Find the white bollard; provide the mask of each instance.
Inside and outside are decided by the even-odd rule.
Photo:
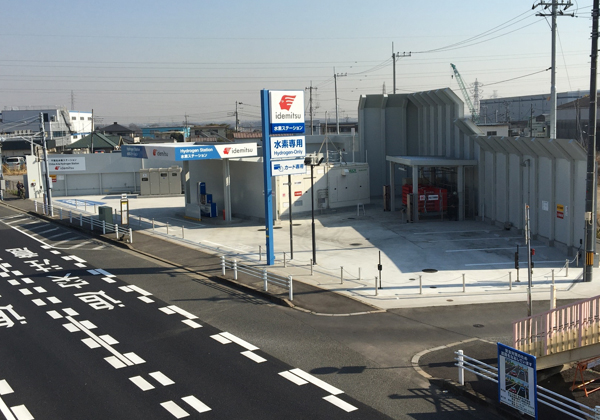
[[[343,284],[343,266],[341,266],[340,269],[340,284]]]
[[[224,277],[226,273],[225,256],[221,256],[221,264],[222,270],[222,274]]]
[[[283,267],[286,268],[286,254],[287,253],[283,252]]]
[[[358,270],[358,279],[360,282],[361,278],[361,267],[359,267]]]
[[[464,386],[464,355],[463,350],[458,350],[458,369],[459,367],[458,376],[458,381],[460,385]]]
[[[419,275],[419,294],[423,295],[422,294],[422,277],[423,276]]]
[[[61,221],[63,217],[63,215],[62,210],[64,209],[60,208],[59,209],[59,217]]]
[[[69,220],[71,224],[72,222],[72,212],[73,211],[69,210]]]
[[[570,260],[566,259],[565,275],[565,277],[568,277],[569,261]]]
[[[80,214],[80,227],[84,226],[83,225],[83,216],[81,212]]]
[[[260,244],[259,247],[259,261],[262,261],[262,250]]]
[[[379,277],[375,276],[375,296],[378,296],[378,278]]]
[[[132,244],[133,242],[132,230],[133,229],[129,228],[129,243]]]
[[[265,269],[263,269],[263,275],[264,287],[264,291],[268,291],[268,285],[267,270]]]
[[[289,277],[288,275],[289,289],[289,300],[292,301],[293,301],[293,279],[291,275]]]
[[[38,205],[37,200],[35,200],[34,203],[35,212],[37,213],[38,211],[38,207],[37,209]]]
[[[556,286],[552,285],[550,289],[550,310],[556,309],[557,291],[557,290]]]
[[[116,239],[119,239],[119,231],[118,224],[115,224],[114,227],[115,232],[116,236]]]
[[[169,224],[167,221],[166,226],[166,234],[169,235]]]
[[[464,294],[466,291],[465,278],[465,274],[463,272],[462,276],[463,292]]]
[[[233,277],[235,281],[236,279],[237,281],[238,277],[237,260],[234,259],[233,266]]]
[[[311,258],[310,260],[311,274],[309,275],[313,276],[313,261]]]
[[[509,290],[512,290],[512,272],[509,271]]]

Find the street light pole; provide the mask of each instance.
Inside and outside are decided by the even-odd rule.
[[[314,207],[314,167],[319,165],[323,162],[324,158],[322,158],[315,163],[316,156],[314,157],[309,156],[305,158],[305,165],[310,165],[311,169],[311,207],[312,227],[311,225],[312,233],[312,264],[315,265],[316,263],[316,237],[315,230]]]
[[[52,197],[51,188],[52,188],[50,179],[49,170],[48,156],[47,151],[46,136],[44,124],[43,113],[40,113],[40,125],[42,140],[43,151],[44,159],[45,173],[46,195],[46,202],[48,211],[52,214]]]
[[[347,76],[347,73],[341,74],[343,73],[335,73],[335,66],[334,68],[334,80],[335,100],[336,124],[336,134],[340,134],[339,120],[338,109],[338,103],[337,84],[337,78],[340,77]]]

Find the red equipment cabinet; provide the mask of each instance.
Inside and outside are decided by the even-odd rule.
[[[447,211],[447,190],[443,188],[419,185],[418,190],[418,209],[419,213]],[[405,184],[402,188],[402,202],[405,206],[407,203],[407,195],[413,193],[413,189],[411,184]]]

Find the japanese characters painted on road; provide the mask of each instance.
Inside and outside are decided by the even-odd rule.
[[[498,350],[498,389],[499,401],[512,407],[528,415],[537,419],[537,387],[536,360],[535,356],[525,353],[497,342]]]
[[[275,160],[292,159],[304,158],[306,153],[305,150],[305,136],[297,136],[289,137],[270,137],[271,143],[271,159]]]
[[[290,175],[299,174],[306,174],[306,167],[304,163],[304,158],[296,159],[276,161],[271,161],[272,176]]]
[[[269,91],[270,99],[270,134],[301,134],[305,132],[304,99],[304,91]]]
[[[154,145],[150,144],[146,145],[126,145],[122,146],[121,151],[123,157],[164,160],[179,161],[233,158],[249,157],[256,156],[258,148],[256,143],[231,143],[227,144],[216,144],[212,145],[202,144],[194,144],[182,145],[178,144],[166,145]]]

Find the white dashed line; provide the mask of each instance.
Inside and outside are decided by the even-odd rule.
[[[61,300],[53,296],[52,297],[48,297],[47,300],[54,304],[57,304],[62,303]]]
[[[307,373],[300,369],[293,369],[289,371],[310,383],[334,395],[338,395],[344,392],[340,390],[317,378]]]
[[[6,380],[0,380],[0,395],[4,395],[9,394],[14,392]]]
[[[211,410],[211,408],[207,406],[207,405],[203,403],[194,396],[190,395],[190,396],[183,397],[182,400],[184,401],[197,411],[200,413],[206,412]]]
[[[304,385],[308,383],[308,382],[301,378],[295,375],[288,371],[283,371],[285,372],[280,372],[279,375],[298,385]]]
[[[162,307],[164,308],[159,308],[159,310],[168,315],[174,314],[175,312],[171,309],[168,307]]]
[[[221,335],[222,336],[231,341],[251,351],[258,350],[259,348],[247,342],[228,332],[222,332]]]
[[[134,285],[130,285],[129,288],[135,291],[144,296],[151,296],[152,294]]]
[[[63,317],[60,313],[54,310],[52,311],[48,311],[47,314],[51,316],[54,319],[58,319]]]
[[[203,326],[191,320],[183,320],[182,322],[187,325],[194,329],[200,328]]]
[[[176,312],[189,319],[197,319],[198,317],[178,307],[174,305],[171,305],[167,308],[169,308],[173,311]]]
[[[41,299],[33,299],[32,301],[35,305],[40,306],[44,306],[47,304]]]
[[[220,334],[216,334],[216,335],[209,336],[222,344],[228,344],[232,342],[221,335]]]
[[[156,388],[153,385],[146,380],[140,376],[137,376],[129,378],[130,380],[131,381],[143,391],[145,391]]]
[[[351,412],[357,410],[358,408],[348,403],[333,395],[325,397],[322,398],[338,407],[347,412]]]
[[[69,316],[75,316],[79,315],[78,312],[77,312],[71,308],[64,308],[63,311],[65,313]]]
[[[46,290],[42,287],[35,287],[33,288],[36,292],[41,293],[46,293]]]
[[[19,289],[20,292],[24,295],[31,295],[32,293],[29,289],[25,288],[23,289]]]
[[[26,405],[18,405],[20,406],[15,406],[11,407],[12,412],[13,412],[17,419],[18,420],[34,420],[34,418],[25,406]]]
[[[153,303],[154,301],[154,300],[149,298],[145,296],[141,296],[137,298],[145,303]]]
[[[24,283],[29,284],[34,283],[34,281],[29,278],[23,278],[21,279]]]
[[[161,403],[161,406],[171,413],[174,417],[178,419],[182,418],[190,416],[189,415],[189,413],[188,413],[176,404],[176,403],[172,401],[169,401]]]
[[[157,371],[158,372],[153,372],[149,374],[152,377],[162,385],[164,386],[168,386],[174,384],[175,382],[173,381],[161,372]]]
[[[266,359],[250,351],[244,351],[246,352],[241,352],[241,354],[256,362],[257,363],[261,363],[266,362]]]

